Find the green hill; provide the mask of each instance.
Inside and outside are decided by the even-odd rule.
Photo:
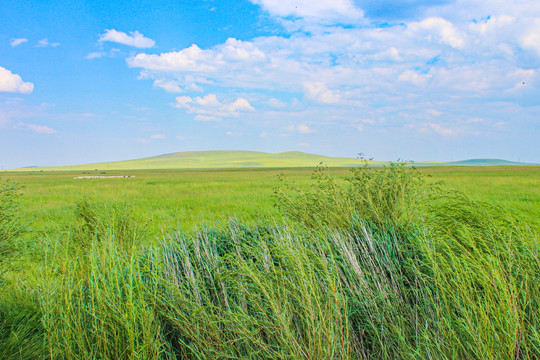
[[[514,162],[506,160],[498,159],[470,159],[468,160],[464,160],[452,162],[447,162],[443,164],[447,166],[451,165],[456,166],[503,166],[524,165],[530,165],[518,162]]]
[[[24,169],[16,169],[29,171],[52,170],[58,171],[71,170],[109,170],[138,169],[175,169],[232,168],[277,167],[315,167],[322,162],[327,166],[336,167],[349,167],[362,165],[362,161],[358,159],[339,157],[331,157],[295,151],[278,153],[268,153],[252,151],[191,151],[167,154],[139,159],[65,166],[45,167],[36,167]]]
[[[363,161],[355,158],[337,157],[332,157],[295,151],[276,153],[268,153],[252,151],[229,151],[193,151],[173,153],[139,159],[65,166],[24,168],[15,170],[24,171],[33,171],[100,170],[181,169],[227,168],[287,167],[315,167],[321,163],[330,167],[351,167],[363,165]],[[527,165],[498,159],[474,159],[453,162],[414,162],[418,166],[486,166],[509,165]],[[385,161],[370,161],[371,165],[378,166],[388,163]]]

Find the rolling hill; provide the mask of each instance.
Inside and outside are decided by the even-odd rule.
[[[330,167],[351,167],[363,165],[363,161],[359,159],[342,157],[332,157],[295,151],[276,153],[268,153],[252,151],[238,151],[229,150],[225,151],[193,151],[172,153],[145,158],[122,161],[117,161],[65,166],[21,168],[12,170],[25,171],[41,171],[92,170],[125,170],[130,169],[134,170],[147,169],[192,169],[215,168],[247,168],[270,167],[315,167],[321,163]],[[415,162],[415,166],[487,166],[510,165],[528,165],[526,164],[497,159],[473,159],[453,162]],[[379,166],[388,163],[385,161],[370,161],[370,165]]]

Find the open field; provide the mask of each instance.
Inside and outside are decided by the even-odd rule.
[[[11,359],[307,359],[537,359],[540,355],[540,274],[539,237],[533,230],[540,231],[540,167],[437,167],[414,170],[404,166],[346,170],[338,167],[314,174],[312,168],[191,170],[121,170],[98,172],[103,178],[78,179],[74,177],[96,175],[85,171],[23,172],[0,173],[0,184],[9,179],[24,186],[21,198],[17,187],[3,187],[0,196],[0,358]]]
[[[280,217],[273,204],[273,189],[279,185],[278,174],[284,173],[287,178],[301,185],[310,185],[313,168],[277,169],[261,169],[181,170],[140,170],[99,172],[101,176],[130,175],[134,178],[88,179],[75,180],[74,177],[94,175],[83,172],[22,172],[0,173],[0,180],[13,179],[24,186],[22,202],[24,217],[33,223],[32,228],[37,231],[44,231],[64,222],[73,212],[77,201],[84,199],[99,203],[129,202],[138,218],[151,221],[149,225],[155,235],[175,229],[193,230],[195,226],[205,224],[226,223],[231,216],[245,222],[251,223],[263,216]],[[446,188],[463,191],[474,199],[505,206],[508,210],[525,219],[536,228],[540,228],[540,166],[517,167],[444,167],[422,168],[423,172],[431,175],[434,181],[444,180]],[[339,178],[347,177],[350,172],[347,168],[328,169]]]

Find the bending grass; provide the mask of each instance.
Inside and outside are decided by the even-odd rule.
[[[234,222],[220,229],[203,229],[191,234],[174,232],[152,244],[127,205],[103,206],[80,202],[72,228],[41,241],[45,256],[37,264],[43,276],[25,279],[26,291],[17,290],[17,283],[9,277],[2,286],[0,329],[0,352],[5,358],[98,359],[239,359],[458,359],[535,359],[540,357],[540,298],[539,237],[501,209],[476,202],[460,194],[440,191],[429,186],[410,169],[397,167],[353,175],[348,183],[334,183],[324,176],[313,186],[316,191],[299,189],[294,194],[282,192],[281,208],[290,216],[302,211],[288,226],[268,222],[247,226]],[[308,199],[318,205],[307,208],[299,199]],[[31,319],[22,326],[13,326],[22,319]]]

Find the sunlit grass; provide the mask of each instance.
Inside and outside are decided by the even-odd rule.
[[[202,172],[138,172],[136,178],[81,181],[73,179],[74,174],[10,174],[26,186],[21,198],[15,185],[0,205],[6,220],[0,226],[18,231],[0,232],[0,245],[4,250],[0,275],[0,358],[101,359],[419,359],[537,359],[540,355],[540,263],[538,235],[528,225],[538,206],[538,169],[466,169],[426,170],[433,178],[400,166],[382,170],[364,169],[352,174],[341,170],[320,173],[313,179],[309,170],[284,171],[286,180],[297,184],[286,188],[276,175],[283,170]],[[509,212],[498,205],[512,206],[514,200],[526,204],[523,211],[514,207]],[[434,188],[434,181],[447,178],[448,184]],[[454,186],[469,194],[447,191]],[[523,195],[532,202],[519,200]]]

